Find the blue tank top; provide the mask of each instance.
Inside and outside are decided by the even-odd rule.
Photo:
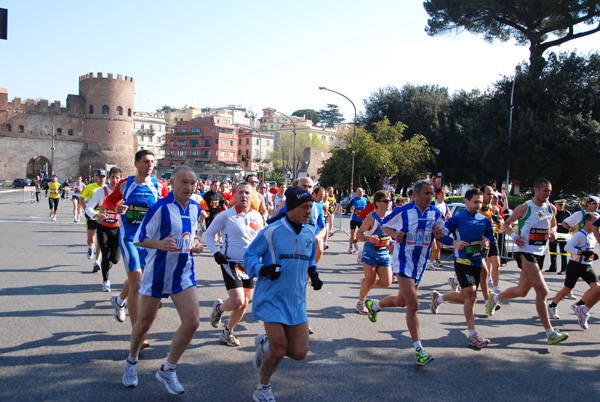
[[[159,198],[160,192],[157,178],[152,177],[150,182],[142,184],[137,184],[134,180],[134,176],[129,176],[126,183],[124,191],[122,191],[123,199],[123,204],[129,206],[128,210],[125,215],[121,215],[120,227],[121,227],[120,233],[122,238],[129,239],[133,239],[137,230],[149,208],[155,204]]]
[[[385,253],[389,252],[389,248],[390,236],[383,231],[381,225],[382,220],[377,214],[375,210],[369,214],[373,216],[374,220],[373,227],[364,233],[367,235],[375,235],[379,237],[379,242],[375,243],[369,242],[365,242],[363,251],[372,254],[378,254]]]

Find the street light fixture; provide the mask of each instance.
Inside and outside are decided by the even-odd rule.
[[[435,176],[437,176],[439,175],[438,162],[438,157],[441,151],[439,149],[435,149],[434,152],[436,156],[436,169]]]
[[[514,94],[516,79],[518,74],[521,70],[521,66],[516,66],[511,92],[510,105],[510,110],[509,125],[508,138],[507,161],[507,172],[506,187],[506,191],[507,203],[509,202],[510,188],[509,180],[510,178],[510,169],[511,141],[512,127],[514,104]]]
[[[336,91],[327,88],[323,86],[319,86],[319,90],[324,90],[335,93],[343,97],[349,101],[352,105],[354,109],[354,122],[352,152],[352,163],[351,178],[350,195],[353,190],[353,186],[355,162],[355,150],[356,134],[357,114],[355,104],[346,96]]]
[[[274,109],[273,108],[274,112],[275,112],[280,114],[284,116],[289,119],[293,126],[293,131],[292,129],[293,135],[293,158],[292,175],[293,175],[292,179],[293,181],[296,177],[296,164],[295,166],[296,158],[296,127],[295,123],[292,118],[285,114],[281,112]]]

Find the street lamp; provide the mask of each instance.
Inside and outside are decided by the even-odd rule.
[[[437,176],[439,175],[438,164],[438,159],[440,152],[440,150],[439,149],[435,149],[434,152],[436,156],[436,169],[435,176]]]
[[[353,135],[352,154],[352,160],[351,181],[350,194],[352,193],[353,189],[354,172],[355,162],[355,150],[356,132],[357,116],[355,104],[346,96],[336,91],[327,88],[320,85],[319,89],[329,91],[337,94],[343,97],[349,101],[352,105],[354,109],[354,131]]]
[[[507,199],[507,204],[509,203],[510,187],[509,183],[510,175],[510,167],[511,141],[512,127],[514,104],[514,94],[516,79],[518,74],[521,70],[521,66],[516,66],[515,73],[515,78],[514,76],[511,92],[510,106],[509,129],[508,133],[507,166],[506,193]]]
[[[283,113],[273,109],[274,111],[275,112],[280,114],[284,116],[289,119],[293,126],[293,158],[292,175],[293,175],[292,179],[293,181],[296,177],[296,168],[295,164],[296,160],[296,127],[295,123],[292,118]]]
[[[55,140],[57,137],[57,136],[54,131],[54,126],[52,126],[52,132],[47,134],[50,136],[51,136],[52,141],[51,152],[51,159],[52,171],[50,175],[50,178],[53,174],[54,176],[54,158],[55,144]]]

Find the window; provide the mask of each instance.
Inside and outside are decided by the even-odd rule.
[[[109,107],[106,105],[105,104],[102,108],[102,114],[108,115],[109,113]]]
[[[132,113],[131,108],[128,108],[128,116],[131,117]]]
[[[142,135],[140,135],[140,141],[143,142],[144,142],[144,136]]]
[[[18,127],[18,131],[19,133],[23,133],[24,131],[24,127],[23,125],[19,125]]]
[[[174,140],[170,140],[170,146],[173,147],[174,145]]]
[[[184,138],[183,140],[179,139],[181,140],[177,140],[177,146],[182,147],[186,146],[186,141]]]
[[[94,109],[93,105],[89,105],[89,114],[93,114],[94,113]]]
[[[238,142],[239,145],[243,144],[242,143],[242,139],[240,138]]]
[[[211,133],[214,133],[215,132],[215,128],[213,127],[211,127]]]
[[[200,133],[200,134],[202,133],[202,129],[200,128],[199,128],[195,127],[197,128],[192,128],[191,131],[193,133]]]
[[[123,115],[123,108],[120,106],[118,106],[116,110],[116,114],[119,115]]]
[[[5,130],[8,132],[9,132],[13,129],[12,128],[11,124],[6,124],[5,126]]]
[[[181,128],[181,131],[179,132],[186,133],[186,128]]]
[[[224,157],[225,157],[225,151],[221,151],[221,156]]]
[[[279,133],[276,132],[274,135],[275,138],[278,138],[279,137]]]
[[[272,125],[269,127],[272,129],[275,127]]]
[[[256,145],[260,145],[260,139],[256,139]]]
[[[190,142],[190,146],[192,147],[196,147],[198,146],[199,140],[197,139],[191,139]]]
[[[249,138],[246,138],[246,145],[249,145]]]
[[[215,145],[219,145],[219,141],[217,137],[215,140]]]
[[[231,140],[230,143],[231,146],[234,146],[234,140]]]
[[[153,126],[151,123],[149,128],[152,132],[153,129]]]
[[[249,155],[249,150],[246,149],[245,152],[246,157],[250,156]]]
[[[205,151],[204,154],[204,158],[209,159],[210,159],[210,151]]]
[[[224,139],[221,140],[221,145],[226,145],[226,140]]]
[[[73,136],[74,132],[73,133],[73,129],[69,129],[68,131],[68,135],[71,136]]]
[[[241,156],[241,150],[238,150],[238,156]]]
[[[218,151],[215,151],[215,156],[218,157]]]
[[[270,140],[267,140],[267,144],[265,145],[270,146]]]
[[[198,156],[198,151],[189,151],[189,155],[192,156]]]
[[[204,146],[206,147],[210,147],[210,139],[205,139]]]
[[[257,148],[255,151],[255,158],[259,158],[259,151]]]
[[[177,153],[178,157],[183,158],[185,158],[186,154],[186,151],[184,150],[181,150],[177,151]]]
[[[145,126],[142,122],[141,127],[142,131],[145,127]]]
[[[230,152],[230,157],[233,158],[235,157],[235,152]]]

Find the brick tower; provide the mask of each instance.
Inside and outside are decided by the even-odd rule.
[[[90,73],[79,77],[79,95],[84,99],[84,110],[83,147],[79,160],[79,173],[86,177],[91,166],[92,173],[98,169],[104,169],[108,165],[117,165],[123,170],[125,175],[134,173],[133,161],[137,146],[137,139],[134,133],[133,113],[134,101],[134,78],[118,74],[116,80],[110,72],[105,78],[102,73]]]

